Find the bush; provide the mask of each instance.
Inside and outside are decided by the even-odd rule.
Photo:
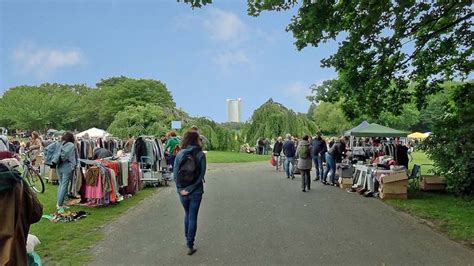
[[[435,163],[436,170],[446,178],[448,190],[459,195],[474,195],[474,139],[473,135],[474,129],[474,93],[473,82],[469,82],[452,86],[448,92],[443,105],[444,113],[433,118],[433,134],[423,142],[421,147]]]

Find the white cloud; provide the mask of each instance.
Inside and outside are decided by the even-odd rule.
[[[65,67],[69,67],[77,65],[83,62],[84,60],[83,56],[80,50],[76,48],[66,49],[61,49],[39,48],[32,45],[22,45],[14,50],[12,59],[23,74],[33,74],[40,78],[45,78],[50,74],[59,69]]]
[[[210,37],[215,40],[219,41],[228,42],[239,42],[247,38],[247,27],[239,17],[235,14],[231,12],[220,10],[222,9],[212,8],[209,15],[203,22],[204,28],[210,33]]]
[[[311,94],[311,90],[308,86],[303,83],[299,81],[295,82],[293,82],[284,88],[283,89],[283,93],[288,97],[293,100],[298,102],[304,104],[308,103],[306,97],[310,95]]]
[[[229,51],[223,52],[218,54],[213,57],[213,62],[220,67],[225,70],[233,66],[240,65],[251,65],[251,61],[247,54],[244,51],[241,50],[237,51]]]

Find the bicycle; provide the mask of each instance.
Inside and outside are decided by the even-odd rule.
[[[23,170],[23,175],[22,173],[23,180],[25,180],[30,188],[34,191],[38,193],[44,193],[45,189],[44,181],[39,172],[33,165],[32,161],[29,158],[29,153],[25,153],[21,155],[23,157],[21,161],[22,162]]]

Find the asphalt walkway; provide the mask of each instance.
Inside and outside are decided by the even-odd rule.
[[[166,188],[152,196],[106,227],[106,238],[93,251],[96,255],[91,265],[293,265],[474,265],[474,252],[436,232],[406,214],[396,211],[379,200],[348,193],[338,188],[313,183],[311,192],[301,193],[299,176],[294,180],[288,180],[282,172],[277,173],[266,162],[239,164],[211,164],[206,178],[205,191],[199,217],[196,244],[197,252],[192,256],[187,256],[183,228],[183,211],[174,187]]]

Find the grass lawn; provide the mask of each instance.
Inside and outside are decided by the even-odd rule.
[[[260,155],[243,153],[235,152],[211,151],[208,151],[206,155],[207,162],[210,163],[240,163],[244,162],[265,161],[270,161],[270,156],[272,155]]]
[[[386,200],[387,203],[411,214],[431,221],[435,226],[439,230],[446,233],[451,238],[463,242],[474,248],[474,197],[464,199],[445,193],[440,193],[416,191],[409,191],[409,200]]]
[[[409,169],[412,169],[413,165],[416,164],[421,165],[421,175],[430,174],[432,173],[427,172],[433,168],[432,166],[433,162],[427,157],[425,153],[421,152],[413,152],[412,155],[413,159],[409,164]],[[422,165],[424,164],[429,164],[431,165]]]
[[[466,198],[462,198],[446,193],[438,193],[409,190],[409,200],[386,200],[387,203],[399,209],[421,218],[426,219],[432,222],[438,230],[445,232],[451,238],[465,243],[474,248],[474,197]],[[432,163],[423,152],[415,152],[413,155],[413,160],[410,164],[410,170],[414,164],[430,164]],[[429,166],[421,166],[422,174],[431,174],[427,171],[432,168]]]
[[[140,191],[132,197],[124,200],[118,204],[110,207],[96,208],[77,206],[73,206],[70,210],[76,211],[83,210],[89,213],[88,217],[75,222],[63,223],[53,223],[48,220],[43,218],[37,223],[31,226],[30,230],[30,234],[36,235],[42,243],[34,249],[41,257],[43,262],[56,262],[62,265],[81,265],[86,263],[91,257],[90,247],[97,243],[104,235],[100,229],[108,222],[123,213],[143,199],[156,192],[158,188],[147,188]],[[39,199],[43,205],[43,214],[50,214],[55,211],[56,195],[58,186],[50,184],[46,184],[46,189],[44,194],[38,194]]]

